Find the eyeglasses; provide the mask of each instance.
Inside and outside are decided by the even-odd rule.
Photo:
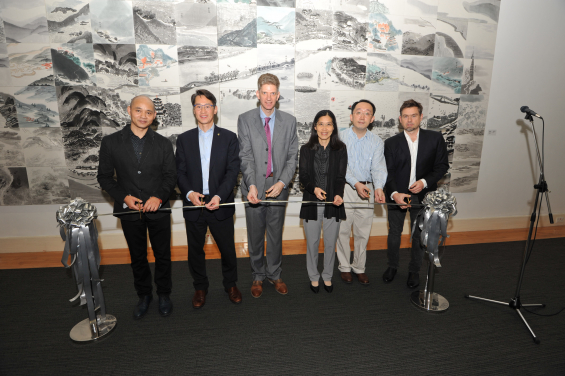
[[[204,105],[197,105],[199,104],[192,106],[197,110],[203,110],[201,109],[209,110],[215,107],[215,105],[206,104]]]
[[[372,116],[372,113],[368,111],[356,111],[353,113],[357,116],[363,115],[368,116]]]
[[[316,125],[320,127],[333,127],[333,123],[317,123]]]

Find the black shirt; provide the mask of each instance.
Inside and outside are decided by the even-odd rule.
[[[328,168],[329,150],[329,145],[325,148],[320,145],[317,145],[314,161],[315,181],[315,185],[325,191],[327,190],[327,180]]]

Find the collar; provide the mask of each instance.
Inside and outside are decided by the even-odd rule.
[[[126,135],[128,137],[134,136],[139,138],[137,139],[146,139],[146,137],[150,135],[152,137],[154,132],[150,126],[147,131],[143,137],[141,138],[140,138],[136,135],[135,135],[131,129],[131,122],[129,125],[124,127],[123,131],[125,132],[124,135]]]
[[[413,143],[412,142],[410,135],[405,131],[403,131],[404,134],[406,138],[409,143]],[[417,138],[415,142],[419,142],[420,130],[420,128],[418,128]]]
[[[264,119],[267,117],[262,110],[261,106],[259,106],[260,114],[260,116],[264,124]],[[276,114],[276,108],[273,108],[273,112],[270,116],[269,115],[270,119],[274,119]]]
[[[203,136],[207,136],[214,132],[215,127],[215,123],[209,130],[205,132],[203,131],[197,126],[198,130],[198,134]]]
[[[353,131],[353,126],[350,126],[349,129],[350,133],[354,138],[355,140],[360,141],[367,137],[370,132],[368,129],[366,131],[363,137],[359,138],[358,138],[357,134]]]

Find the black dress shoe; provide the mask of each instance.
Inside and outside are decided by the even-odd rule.
[[[323,285],[326,292],[327,291],[329,293],[331,293],[333,290],[333,284],[328,286],[328,285],[323,284],[325,285]]]
[[[383,280],[385,283],[389,283],[392,282],[397,272],[397,269],[389,267],[386,270],[383,275]]]
[[[319,293],[320,289],[319,284],[318,286],[314,286],[311,284],[310,283],[310,288],[315,294]]]
[[[420,282],[419,279],[419,273],[415,273],[409,272],[408,280],[407,281],[407,285],[409,288],[413,288],[418,287]]]
[[[152,295],[141,296],[134,310],[133,314],[135,319],[141,319],[147,312],[150,304],[152,300]]]
[[[172,312],[173,308],[173,304],[169,297],[170,296],[159,296],[159,312],[162,317],[164,317],[169,316]]]

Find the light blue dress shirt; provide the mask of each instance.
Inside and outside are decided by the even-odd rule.
[[[215,125],[213,125],[207,132],[203,132],[199,127],[198,132],[200,155],[200,160],[201,164],[202,174],[203,189],[201,193],[205,195],[209,195],[209,172],[210,164],[211,150]],[[192,190],[187,193],[186,197],[190,202],[188,195],[194,191]]]
[[[374,189],[383,189],[387,178],[387,169],[384,154],[384,143],[380,137],[367,130],[364,136],[359,139],[351,127],[339,132],[340,139],[347,145],[348,161],[346,176],[346,181],[354,188],[355,184],[360,181],[372,181]]]

